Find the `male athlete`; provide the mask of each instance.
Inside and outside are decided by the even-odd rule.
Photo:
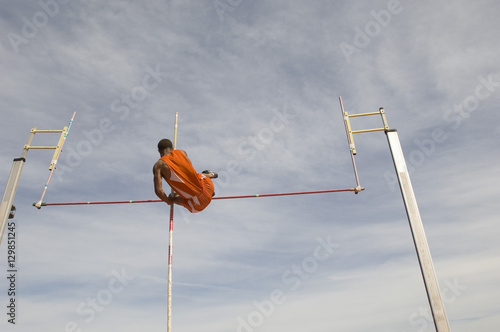
[[[196,213],[201,211],[207,207],[211,201],[214,194],[214,186],[211,179],[219,176],[215,173],[207,170],[199,174],[193,167],[185,152],[181,150],[173,149],[172,142],[168,139],[161,139],[158,144],[158,149],[161,158],[156,162],[153,168],[154,178],[154,187],[156,195],[163,201],[169,205],[176,204],[181,205],[188,209],[191,213]],[[165,179],[174,192],[168,196],[164,192],[162,188],[162,179]]]

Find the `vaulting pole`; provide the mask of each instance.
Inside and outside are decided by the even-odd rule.
[[[173,229],[174,207],[174,203],[170,207],[170,212],[169,235],[169,240],[168,263],[168,283],[167,306],[167,332],[171,332],[172,310],[172,260],[173,238]],[[173,145],[174,151],[176,148],[177,139],[178,117],[178,111],[175,114],[175,119],[174,134]],[[173,193],[173,189],[171,192]]]

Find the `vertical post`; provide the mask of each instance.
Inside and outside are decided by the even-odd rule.
[[[169,240],[168,263],[168,283],[167,306],[167,332],[171,332],[172,308],[172,260],[173,238],[173,227],[174,207],[174,203],[170,207],[170,212],[169,235]],[[174,138],[173,139],[173,148],[176,149],[177,138],[178,116],[178,112],[176,112],[175,115]]]
[[[61,134],[61,136],[55,150],[53,158],[49,167],[50,173],[40,199],[38,203],[34,204],[39,210],[41,207],[42,201],[46,192],[56,165],[61,152],[68,134],[72,124],[73,123],[76,112],[74,112],[68,126],[64,128]]]
[[[27,152],[35,134],[35,126],[31,131],[27,142],[23,149],[22,156],[19,158],[14,159],[5,190],[0,205],[0,245],[1,243],[13,202],[23,167],[26,160]]]
[[[350,150],[351,159],[354,171],[355,178],[356,182],[356,188],[355,193],[357,194],[361,189],[360,183],[357,170],[354,156],[356,153],[356,151],[352,133],[348,114],[344,110],[344,109],[341,97],[339,97],[339,100],[342,113],[344,121],[347,137],[348,142]]]
[[[406,211],[410,226],[427,294],[430,305],[435,327],[437,332],[450,332],[449,325],[438,282],[421,218],[407,168],[397,132],[396,130],[385,130],[393,159],[404,202]]]

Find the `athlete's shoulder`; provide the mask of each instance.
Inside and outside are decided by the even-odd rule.
[[[172,155],[173,157],[184,156],[182,157],[187,157],[187,155],[186,151],[178,149],[176,149],[172,151],[171,150],[170,155]]]
[[[153,167],[153,171],[160,169],[161,169],[167,166],[168,168],[168,166],[164,160],[160,158],[154,165]]]

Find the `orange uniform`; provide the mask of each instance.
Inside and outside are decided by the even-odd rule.
[[[174,191],[180,196],[184,198],[184,206],[192,213],[200,212],[208,206],[212,199],[212,195],[214,191],[214,187],[211,179],[202,174],[198,174],[183,151],[179,150],[174,150],[161,158],[168,166],[170,168],[171,174],[170,179],[165,179]]]

